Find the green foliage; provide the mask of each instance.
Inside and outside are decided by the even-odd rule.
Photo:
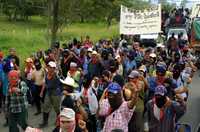
[[[2,49],[6,55],[7,53],[9,48],[13,47],[16,48],[18,54],[21,59],[21,63],[23,63],[26,57],[29,57],[32,53],[37,51],[38,50],[45,50],[49,47],[46,26],[46,19],[39,17],[35,17],[35,16],[28,22],[24,21],[26,22],[21,21],[17,22],[9,22],[4,18],[0,18],[0,49]],[[81,37],[85,38],[86,35],[90,35],[91,39],[95,42],[102,38],[111,38],[114,36],[118,36],[118,25],[116,24],[112,25],[108,30],[106,27],[106,23],[73,23],[75,24],[65,25],[64,23],[62,32],[58,32],[59,39],[62,43],[66,43],[70,40],[71,40],[75,37],[76,37],[80,40]]]
[[[168,3],[164,3],[166,4],[162,4],[162,10],[166,12],[169,12],[175,8],[176,8],[176,5]]]

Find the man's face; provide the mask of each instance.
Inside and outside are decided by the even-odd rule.
[[[149,60],[150,58],[149,54],[150,56],[150,52],[146,52],[144,56],[145,61],[146,60]]]
[[[103,75],[102,74],[102,78],[103,82],[108,82],[109,80],[109,78],[107,76]]]
[[[53,74],[55,73],[55,68],[48,66],[47,69],[48,69],[48,73]]]
[[[157,78],[160,79],[164,79],[165,77],[165,73],[160,72],[156,72]]]
[[[75,121],[70,121],[66,119],[68,118],[61,116],[60,119],[60,126],[62,129],[70,132],[74,130],[75,128],[75,124],[76,126]]]
[[[115,94],[110,92],[108,92],[108,100],[111,107],[111,108],[116,109],[120,107],[118,106],[120,106],[122,101],[122,97],[121,92]]]
[[[136,78],[129,78],[129,81],[135,84],[137,83],[138,78],[134,77]]]
[[[11,50],[9,51],[10,55],[14,55],[12,56],[16,55],[16,51],[15,50]]]
[[[75,67],[70,67],[70,71],[76,71],[78,69]]]
[[[167,96],[155,95],[155,102],[158,108],[162,108],[166,103],[167,100],[166,97]]]
[[[139,50],[139,43],[137,42],[135,42],[133,46],[135,50]]]

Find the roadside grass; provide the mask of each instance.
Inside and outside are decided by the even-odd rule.
[[[4,56],[8,54],[8,49],[12,47],[16,48],[18,54],[20,58],[21,68],[23,68],[23,66],[24,60],[35,52],[39,50],[46,50],[49,46],[48,42],[49,38],[47,34],[47,20],[44,18],[37,16],[33,17],[29,21],[25,22],[19,21],[21,22],[10,22],[4,17],[0,17],[0,49],[4,52]],[[59,37],[59,41],[61,41],[61,44],[65,42],[66,43],[70,40],[71,40],[75,37],[80,40],[81,36],[84,40],[86,35],[89,35],[91,39],[95,42],[96,42],[100,39],[104,38],[105,39],[112,39],[110,38],[115,37],[119,34],[118,31],[118,24],[115,24],[108,28],[106,24],[104,23],[98,22],[100,23],[76,23],[68,25],[63,26],[62,30],[60,30],[58,34]]]

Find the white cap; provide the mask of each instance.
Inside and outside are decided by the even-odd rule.
[[[70,65],[70,67],[77,67],[77,64],[75,62],[71,62]]]
[[[147,70],[145,65],[141,65],[139,68],[139,72],[140,71],[146,72]]]
[[[156,56],[156,54],[154,53],[152,53],[148,56],[155,58]]]
[[[91,52],[94,50],[92,48],[87,48],[89,49],[86,51]]]
[[[48,66],[53,67],[51,68],[56,68],[56,63],[52,61],[51,60],[48,64]]]
[[[159,47],[164,48],[165,46],[161,43],[159,43],[159,45],[158,43],[156,47]]]
[[[68,108],[65,108],[61,111],[60,116],[61,116],[65,117],[67,121],[75,121],[75,113],[72,109]]]
[[[116,59],[120,58],[120,55],[116,55],[115,59]]]

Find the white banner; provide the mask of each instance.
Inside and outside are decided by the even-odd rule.
[[[142,34],[157,33],[161,32],[161,6],[160,4],[158,5],[153,7],[149,9],[140,10],[136,10],[128,8],[124,6],[121,6],[120,24],[120,34],[133,35],[138,34]]]

